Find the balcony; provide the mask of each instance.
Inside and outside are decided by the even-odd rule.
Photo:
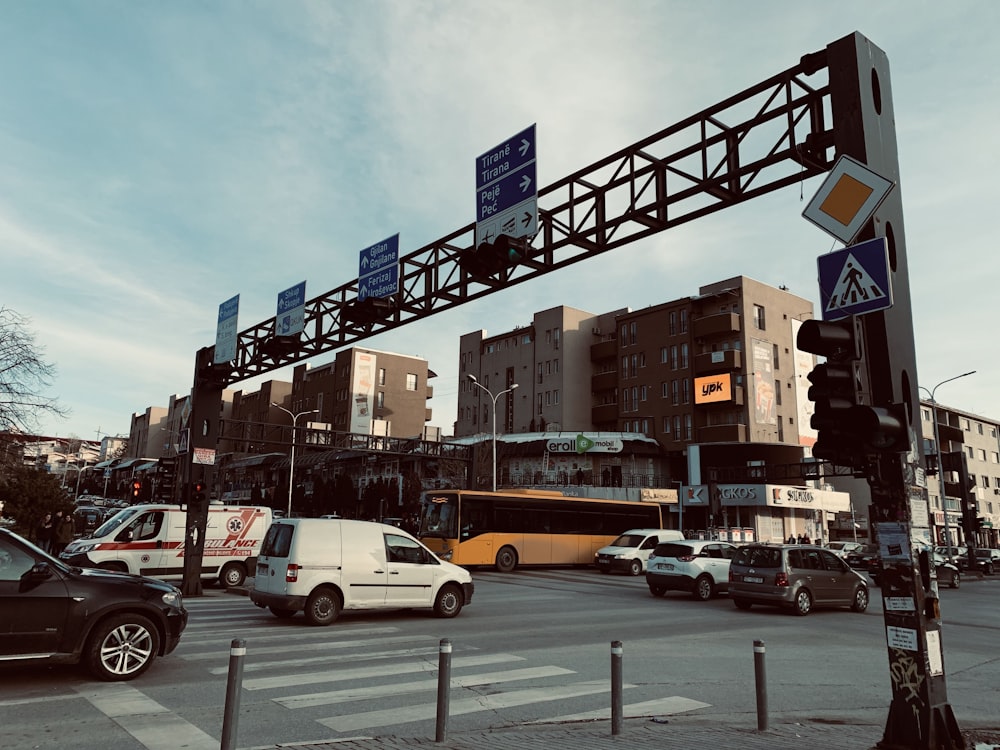
[[[743,369],[742,352],[734,349],[702,353],[695,356],[693,362],[695,376],[711,372],[718,372],[738,370]]]
[[[590,356],[591,362],[596,362],[608,359],[613,359],[616,357],[617,347],[615,339],[611,339],[591,345]]]
[[[591,381],[591,390],[596,393],[604,391],[615,390],[617,387],[617,372],[604,372],[592,376]]]
[[[730,425],[712,425],[697,428],[697,441],[703,443],[739,442],[744,443],[749,441],[749,431],[747,426],[742,424],[732,424]]]
[[[695,319],[692,323],[692,333],[695,339],[711,338],[738,333],[741,329],[740,315],[736,313],[719,313]]]
[[[618,411],[617,404],[604,404],[592,407],[592,414],[591,421],[596,424],[601,424],[613,422],[617,421]]]

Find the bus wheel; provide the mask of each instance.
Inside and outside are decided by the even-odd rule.
[[[499,572],[508,573],[513,571],[517,564],[517,553],[515,549],[509,546],[504,546],[498,551],[495,562],[495,567]]]

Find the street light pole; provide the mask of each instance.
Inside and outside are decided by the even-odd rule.
[[[495,493],[497,489],[497,436],[496,423],[497,401],[500,396],[509,393],[518,388],[518,384],[514,383],[507,389],[494,395],[488,388],[479,383],[476,377],[471,374],[467,374],[467,378],[475,385],[487,393],[492,401],[492,489]]]
[[[287,517],[291,518],[292,510],[292,495],[294,483],[295,440],[297,419],[304,415],[318,413],[316,409],[295,413],[282,406],[272,401],[271,405],[287,413],[292,419],[290,462],[288,497]]]
[[[945,558],[951,561],[951,553],[952,543],[945,486],[943,473],[944,471],[939,433],[937,402],[935,396],[937,388],[946,383],[974,374],[977,371],[970,371],[942,381],[929,390],[921,385],[920,389],[929,393],[932,410],[932,415],[934,426],[934,435],[935,449],[937,456],[939,490],[944,516],[945,545],[949,548]]]

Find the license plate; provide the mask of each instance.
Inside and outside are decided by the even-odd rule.
[[[658,563],[655,567],[659,570],[671,571],[674,570],[674,566],[671,564],[662,563]]]
[[[757,576],[744,576],[744,582],[753,583],[763,583],[765,578]]]

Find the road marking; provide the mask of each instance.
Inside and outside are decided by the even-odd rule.
[[[247,690],[282,688],[293,686],[351,680],[385,677],[388,673],[383,665],[351,669],[339,669],[335,672],[323,672],[285,675],[247,680],[243,681],[243,688]],[[452,658],[452,668],[459,668],[517,661],[525,661],[524,657],[507,654],[482,654],[472,656],[456,657]],[[420,661],[392,665],[391,675],[410,674],[420,672],[437,672],[438,666],[437,661]],[[428,653],[438,653],[436,647]]]
[[[149,750],[175,750],[180,747],[189,750],[217,750],[220,740],[209,735],[135,689],[121,684],[77,686],[76,690],[96,708],[116,723]]]
[[[438,678],[383,685],[357,687],[341,690],[291,696],[275,699],[274,702],[291,709],[311,707],[408,694],[433,691],[438,684]],[[559,667],[532,667],[521,669],[456,677],[451,678],[451,687],[469,687],[572,674],[576,674],[571,670]]]
[[[295,632],[284,632],[274,633],[273,627],[268,630],[273,634],[256,636],[245,640],[251,643],[276,643],[287,644],[291,641],[323,639],[325,632],[312,628]],[[218,625],[213,625],[206,633],[209,637],[202,636],[191,639],[186,638],[190,632],[190,625],[184,632],[184,636],[181,642],[182,647],[197,643],[200,647],[212,643],[222,643],[226,645],[225,652],[228,656],[228,647],[231,640],[230,636],[220,635]],[[395,627],[382,627],[384,628],[359,629],[348,631],[336,630],[336,638],[350,638],[356,636],[369,636],[396,633],[401,632]],[[190,654],[185,652],[184,658],[190,659],[209,658],[219,655],[218,651],[207,652],[203,651]],[[243,632],[242,625],[239,633]]]
[[[607,679],[560,687],[549,687],[508,692],[454,701],[450,703],[449,715],[454,716],[513,707],[563,699],[611,692]],[[401,707],[320,719],[317,722],[337,732],[355,731],[375,727],[394,725],[437,718],[437,703],[429,703],[406,708]],[[624,684],[623,689],[637,687],[630,684]]]
[[[695,710],[712,706],[709,704],[679,696],[652,700],[623,706],[623,718],[636,718],[655,715],[671,715]],[[556,723],[605,719],[610,719],[611,711],[609,707],[592,711],[537,720],[525,723],[533,724]]]
[[[439,642],[438,638],[434,636],[404,636],[397,636],[355,640],[349,641],[326,641],[310,642],[308,646],[310,650],[322,651],[343,650],[352,648],[384,644],[394,644],[412,642],[430,641]],[[280,645],[256,647],[251,639],[247,641],[247,657],[253,656],[286,653],[292,650],[302,651],[299,646]],[[191,654],[182,654],[182,658],[188,661],[202,661],[228,659],[229,655],[229,649]]]

